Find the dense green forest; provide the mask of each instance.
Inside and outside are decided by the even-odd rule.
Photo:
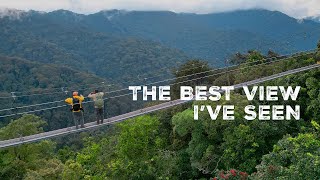
[[[99,89],[101,91],[108,92],[105,97],[107,98],[128,93],[128,91],[124,91],[111,93],[111,92],[122,88],[119,83],[115,84],[110,82],[91,73],[86,73],[76,69],[61,65],[35,62],[20,58],[3,56],[0,56],[0,102],[0,109],[10,109],[6,111],[0,111],[0,116],[10,115],[11,114],[20,113],[65,105],[64,99],[71,96],[73,90],[75,90],[86,96],[95,89]],[[73,124],[72,117],[68,106],[66,106],[50,110],[34,112],[35,114],[47,120],[47,125],[44,130],[50,130],[57,129],[69,126]],[[135,103],[131,101],[129,96],[120,97],[108,100],[105,104],[108,108],[108,112],[104,115],[108,117],[125,113],[141,107],[141,103]],[[93,110],[92,103],[84,104],[86,122],[92,122]],[[18,117],[16,116],[1,118],[0,127],[7,125],[12,119]],[[14,109],[17,107],[21,107],[30,105],[55,102],[57,103]],[[9,92],[16,92],[13,94],[17,97],[12,99],[12,94]]]
[[[143,78],[162,74],[165,77],[171,77],[169,71],[163,67],[171,67],[184,62],[189,58],[186,54],[179,50],[167,47],[155,42],[149,40],[145,40],[129,37],[121,37],[105,32],[97,32],[92,30],[85,26],[78,23],[70,23],[63,21],[55,21],[38,14],[33,16],[22,19],[15,20],[3,18],[0,19],[0,53],[4,55],[18,57],[37,62],[64,65],[85,72],[89,72],[108,80],[114,82],[127,85],[128,82],[135,83],[142,82],[137,80],[138,74]]]
[[[199,121],[194,121],[192,105],[197,103],[214,105],[227,103],[223,100],[216,102],[196,102],[161,111],[148,115],[138,117],[109,127],[105,129],[66,136],[66,137],[13,147],[0,150],[0,179],[7,179],[169,179],[276,179],[315,179],[319,177],[320,118],[319,107],[320,70],[316,69],[305,72],[291,75],[264,83],[263,85],[301,86],[298,102],[284,102],[281,98],[277,104],[288,104],[295,103],[300,105],[302,109],[301,120],[281,121],[248,121],[243,118],[243,112],[236,111],[234,121],[224,121],[220,116],[216,121],[212,121],[209,115],[203,115]],[[265,59],[263,55],[257,51],[251,51],[246,54],[238,55],[234,57],[244,57],[234,61],[243,63],[232,72],[216,75],[210,72],[199,76],[213,75],[208,78],[181,84],[190,85],[200,84],[205,85],[224,85],[238,83],[314,63],[320,59],[319,52],[311,54],[301,54],[295,58],[290,58],[279,61],[275,58]],[[46,120],[33,115],[25,115],[0,129],[0,139],[5,139],[42,132],[47,125]],[[198,60],[192,60],[174,70],[177,84],[185,79],[179,77],[211,69],[206,62]],[[233,94],[230,102],[241,109],[249,103],[242,91],[238,91]],[[191,64],[203,65],[196,68],[190,71]],[[269,102],[260,102],[256,99],[252,103],[259,104],[265,104]],[[268,53],[271,58],[273,53]]]

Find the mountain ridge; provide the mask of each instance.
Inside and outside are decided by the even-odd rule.
[[[283,54],[314,48],[320,36],[320,25],[308,20],[300,21],[280,12],[257,9],[219,13],[205,14],[196,14],[176,13],[168,11],[127,11],[119,10],[103,11],[87,15],[79,14],[66,10],[59,10],[46,13],[33,11],[28,11],[26,16],[19,16],[19,19],[1,18],[0,22],[3,34],[0,38],[3,42],[2,50],[10,56],[16,53],[27,59],[36,59],[32,56],[39,56],[38,60],[49,60],[55,57],[57,63],[72,65],[77,58],[81,66],[89,67],[85,69],[96,73],[100,76],[115,78],[120,73],[110,71],[126,70],[118,67],[105,70],[101,70],[101,61],[106,65],[120,60],[126,54],[136,54],[132,50],[140,46],[136,50],[143,53],[134,59],[153,59],[154,64],[164,64],[173,65],[178,60],[183,61],[188,58],[195,58],[207,60],[213,66],[220,67],[225,65],[225,60],[235,53],[255,49],[265,52],[271,50]],[[163,53],[156,60],[154,56],[157,46],[162,47]],[[165,53],[170,54],[169,60],[165,60]],[[127,42],[131,42],[130,49],[126,48]],[[42,54],[50,50],[55,50],[48,52],[48,57]],[[143,73],[148,67],[141,67]],[[26,40],[32,37],[31,44]],[[142,54],[148,52],[147,58]],[[101,74],[105,71],[111,72],[106,74]],[[58,54],[64,54],[61,58]],[[144,66],[145,62],[139,65]],[[45,49],[42,47],[51,47]],[[67,60],[63,59],[64,55]]]

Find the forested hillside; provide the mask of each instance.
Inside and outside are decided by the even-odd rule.
[[[44,89],[48,89],[50,91],[55,88],[59,91],[62,90],[57,88],[66,87],[71,87],[69,88],[76,87],[83,88],[87,83],[89,86],[93,86],[104,81],[103,79],[96,76],[92,74],[85,73],[65,66],[52,64],[47,64],[35,62],[20,58],[4,56],[2,55],[0,58],[0,75],[1,79],[0,90],[2,92],[23,92],[27,91],[30,94],[34,92],[41,91]],[[11,95],[9,94],[1,93],[4,95]]]
[[[287,53],[292,51],[309,49],[315,46],[320,36],[320,25],[311,21],[306,20],[302,21],[288,16],[278,11],[258,10],[246,10],[222,13],[204,14],[179,14],[165,11],[153,12],[148,11],[144,12],[136,11],[130,12],[114,10],[112,11],[104,11],[94,14],[82,19],[91,27],[99,31],[110,32],[122,35],[127,35],[155,40],[163,43],[167,45],[181,49],[191,55],[206,59],[213,64],[224,65],[223,58],[227,57],[235,52],[242,52],[251,49],[256,49],[265,52],[268,50],[273,50],[282,53]]]
[[[212,65],[219,66],[224,66],[224,58],[228,57],[231,53],[245,51],[259,46],[258,48],[264,51],[273,48],[283,52],[285,51],[286,44],[277,40],[278,44],[274,43],[271,39],[259,35],[255,32],[251,32],[239,29],[221,29],[218,27],[208,26],[208,23],[201,23],[198,18],[194,20],[193,18],[183,14],[177,14],[170,12],[124,12],[114,10],[116,11],[108,11],[90,15],[85,21],[99,31],[110,32],[117,34],[155,40],[168,46],[178,48],[190,55],[198,57],[203,59],[207,59]],[[265,43],[270,45],[262,46]]]
[[[158,43],[150,41],[133,38],[119,37],[106,33],[101,33],[90,30],[89,28],[80,23],[68,23],[68,21],[55,21],[38,13],[22,16],[21,19],[0,18],[0,52],[5,55],[19,57],[38,62],[65,65],[80,71],[89,72],[93,73],[101,77],[118,83],[136,80],[138,75],[145,77],[163,74],[165,78],[170,76],[170,67],[175,66],[180,62],[185,62],[188,57],[182,52],[178,50],[166,47]],[[156,71],[164,67],[169,67],[162,72]]]
[[[80,66],[87,66],[90,71],[97,72],[101,75],[115,77],[119,75],[115,70],[122,66],[113,63],[133,64],[133,60],[137,61],[137,65],[141,65],[141,61],[157,65],[157,63],[172,65],[173,61],[184,61],[186,56],[206,59],[212,66],[225,66],[225,59],[235,52],[245,52],[251,49],[255,49],[265,52],[272,50],[283,54],[299,50],[305,50],[314,47],[320,35],[320,24],[307,20],[298,20],[276,11],[258,10],[252,10],[200,15],[194,14],[180,14],[164,11],[123,11],[119,10],[103,11],[94,14],[84,15],[62,10],[46,13],[33,11],[25,12],[17,12],[18,15],[0,18],[1,30],[2,50],[6,55],[18,54],[28,59],[35,59],[41,61],[53,61],[58,63],[71,64],[76,60]],[[110,68],[93,68],[106,63]],[[145,71],[138,66],[137,72]],[[41,49],[42,53],[36,52]],[[30,49],[30,45],[35,47]],[[165,47],[175,48],[170,49]]]

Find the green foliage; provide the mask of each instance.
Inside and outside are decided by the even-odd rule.
[[[154,117],[146,116],[137,117],[134,121],[128,121],[118,125],[122,132],[119,137],[119,141],[117,145],[118,153],[119,156],[128,158],[129,159],[136,159],[142,156],[148,155],[158,149],[162,145],[161,140],[156,138],[158,131],[159,121]],[[147,147],[152,147],[152,149],[148,149]]]
[[[249,51],[249,53],[246,59],[245,63],[250,63],[249,67],[250,66],[258,64],[265,62],[263,61],[264,57],[260,52],[256,51]]]
[[[61,179],[61,173],[62,173],[64,168],[64,164],[60,163],[62,162],[56,159],[52,159],[46,160],[43,159],[38,161],[38,166],[36,170],[28,170],[24,179],[27,180],[50,180]]]
[[[279,73],[292,69],[297,68],[316,63],[316,60],[312,57],[314,56],[313,54],[309,55],[303,53],[299,54],[299,57],[293,58],[288,57],[287,59],[282,58],[282,60],[278,60],[278,58],[269,58],[265,57],[259,52],[255,51],[251,51],[246,57],[248,64],[242,64],[240,65],[240,69],[234,73],[235,78],[236,77],[234,82],[231,83],[237,83],[244,82],[250,80],[252,80],[270,75],[277,73]],[[261,59],[263,58],[268,58],[266,59]]]
[[[191,108],[180,113],[177,113],[174,117],[173,115],[172,122],[173,127],[174,125],[173,132],[178,134],[180,136],[185,136],[191,132],[196,124],[196,122],[190,120],[194,119],[193,118],[193,110],[192,112]]]
[[[230,121],[223,121],[221,114],[216,121],[211,120],[207,111],[199,115],[199,121],[193,121],[193,110],[189,109],[181,113],[179,113],[172,118],[173,130],[177,135],[174,140],[174,147],[185,148],[190,156],[190,163],[195,172],[201,172],[205,174],[212,174],[217,167],[224,167],[225,162],[220,162],[223,155],[223,149],[222,145],[224,132],[227,129],[232,129],[236,123],[244,122],[242,116],[243,118],[243,113],[241,109],[247,102],[243,96],[233,95],[233,99],[229,102],[225,101],[223,96],[221,102],[195,102],[195,104],[206,104],[210,105],[214,107],[219,104],[234,104],[238,108],[235,115],[237,120],[236,122]]]
[[[59,175],[62,170],[63,165],[60,161],[53,158],[55,146],[55,143],[48,141],[41,141],[40,143],[23,145],[16,147],[7,148],[0,151],[0,179],[21,179],[26,176],[27,179],[55,179],[55,177],[59,177]],[[6,139],[18,137],[21,135],[23,136],[32,134],[42,132],[42,126],[46,123],[38,117],[33,115],[25,115],[22,117],[12,122],[7,126],[0,129],[0,133],[1,139]]]
[[[238,168],[243,170],[252,172],[257,162],[259,157],[255,159],[255,155],[259,155],[255,152],[259,150],[259,144],[256,142],[254,134],[252,129],[248,126],[240,124],[239,126],[234,128],[233,132],[225,133],[223,147],[225,147],[222,161],[226,163],[226,167],[240,166]]]
[[[84,175],[83,177],[84,172],[82,167],[80,163],[75,162],[71,160],[70,160],[66,162],[64,170],[62,174],[62,178],[68,180],[78,180],[83,179]]]
[[[277,55],[278,56],[280,55],[270,50],[268,51],[266,56],[262,55],[261,52],[254,50],[249,50],[248,52],[243,54],[239,52],[238,52],[231,56],[230,61],[230,63],[237,65],[244,63],[250,63],[249,66],[250,66],[262,63],[267,61],[268,60],[263,60],[261,59],[266,59],[271,60],[272,58],[277,59]]]
[[[25,115],[21,117],[21,118],[14,121],[13,121],[5,127],[1,128],[0,131],[0,138],[1,140],[5,140],[11,138],[15,138],[30,135],[41,132],[43,132],[43,126],[47,123],[38,117],[33,115]]]
[[[163,145],[161,138],[156,136],[159,134],[158,129],[160,122],[154,117],[146,116],[142,116],[129,121],[119,124],[119,128],[121,129],[121,133],[118,139],[116,150],[117,160],[113,160],[110,165],[113,170],[113,176],[116,177],[147,178],[153,177],[153,170],[152,166],[154,159],[154,155]]]
[[[316,121],[312,120],[311,123],[314,128],[319,131],[320,130],[320,126]]]
[[[320,155],[319,151],[320,143],[317,136],[313,134],[300,134],[296,137],[286,136],[275,145],[272,152],[264,156],[263,156],[261,164],[257,166],[258,172],[252,176],[255,179],[291,179],[295,180],[302,179],[317,179],[320,175],[320,169],[318,168],[320,165]]]
[[[234,168],[251,173],[255,171],[255,166],[259,163],[262,156],[271,150],[273,144],[285,134],[289,132],[294,127],[288,122],[280,122],[276,124],[271,122],[262,122],[257,120],[252,122],[247,125],[241,124],[233,128],[227,129],[224,133],[224,141],[222,147],[224,150],[223,157],[221,161],[225,167],[230,168]]]
[[[316,119],[316,120],[320,119],[320,113],[319,109],[320,103],[320,93],[319,91],[320,85],[319,81],[320,73],[319,71],[311,71],[310,73],[310,77],[307,78],[305,83],[306,85],[307,93],[310,99],[310,101],[307,106],[306,112],[310,117],[310,119]]]
[[[247,58],[247,54],[243,54],[239,52],[238,52],[233,55],[231,57],[229,61],[231,64],[237,65],[245,62]]]
[[[209,71],[213,69],[209,67],[208,62],[206,62],[198,60],[190,60],[180,66],[179,67],[172,70],[173,73],[176,78],[173,84],[171,92],[171,97],[175,99],[180,98],[180,86],[193,86],[203,84],[201,85],[206,84],[212,81],[210,77],[205,77],[212,73]],[[195,79],[197,80],[192,80]]]
[[[165,179],[173,176],[178,172],[175,163],[178,157],[175,152],[172,152],[164,149],[165,142],[159,134],[159,129],[160,123],[157,118],[149,116],[141,116],[116,125],[119,131],[118,135],[103,138],[101,141],[97,142],[92,141],[89,139],[85,146],[76,156],[74,160],[67,160],[63,174],[64,179],[80,179],[84,178],[93,179],[104,179],[108,178],[115,179],[133,179],[137,178],[142,179],[161,177]],[[172,168],[167,169],[167,165]]]
[[[70,87],[68,90],[73,90],[77,88],[81,88],[85,84],[90,84],[91,83],[97,85],[97,83],[102,82],[103,79],[91,74],[87,73],[81,72],[77,69],[67,67],[59,65],[49,65],[41,63],[33,62],[25,59],[15,58],[4,56],[0,56],[0,70],[1,74],[0,77],[3,82],[0,86],[0,91],[11,92],[18,92],[22,91],[35,92],[45,89],[66,87]],[[59,94],[55,94],[55,96],[63,97],[63,93]],[[61,92],[61,89],[60,89],[56,90]]]

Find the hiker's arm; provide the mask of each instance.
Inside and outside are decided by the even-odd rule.
[[[79,101],[82,101],[80,102],[84,101],[84,97],[82,95],[79,97]]]
[[[65,101],[66,103],[71,104],[72,104],[72,98],[67,98]]]

